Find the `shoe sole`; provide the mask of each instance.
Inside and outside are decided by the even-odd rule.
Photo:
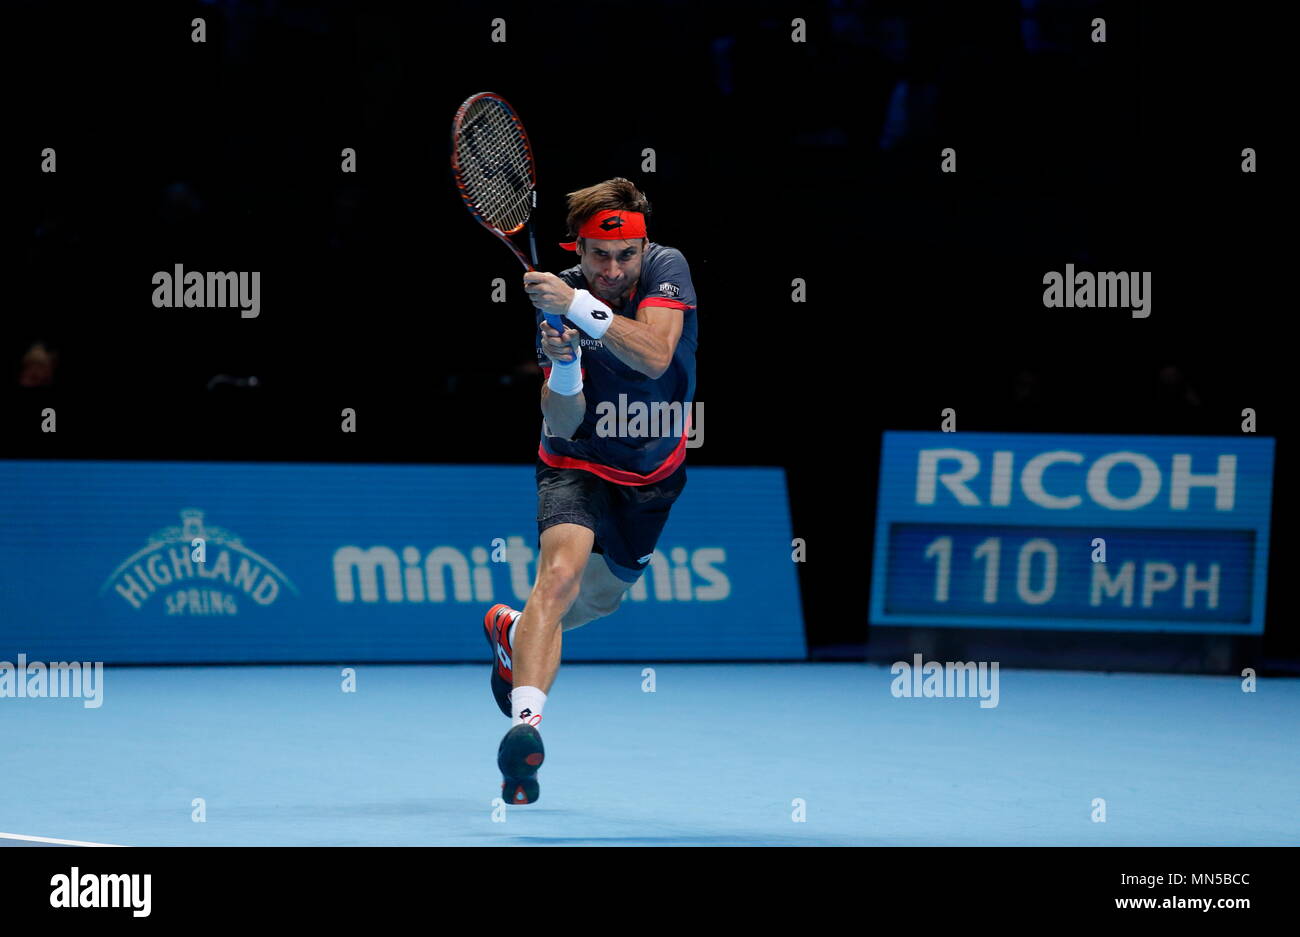
[[[527,724],[513,726],[503,738],[498,751],[498,767],[502,774],[502,797],[508,805],[529,804],[538,801],[540,794],[536,773],[545,759],[544,749],[540,735],[535,727]]]

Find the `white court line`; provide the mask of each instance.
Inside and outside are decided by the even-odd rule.
[[[105,847],[124,848],[114,844],[78,841],[0,832],[0,838],[60,845],[91,847]]]

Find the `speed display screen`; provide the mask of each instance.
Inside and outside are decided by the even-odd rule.
[[[1255,437],[1166,437],[914,432],[886,432],[883,439],[871,602],[871,624],[1158,631],[1255,634],[1263,632],[1274,440]]]

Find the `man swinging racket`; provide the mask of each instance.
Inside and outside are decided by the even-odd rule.
[[[537,354],[547,379],[540,395],[543,422],[536,469],[540,558],[536,581],[522,612],[498,603],[486,612],[483,625],[494,656],[491,684],[498,706],[513,721],[497,752],[507,804],[530,804],[539,798],[537,771],[545,756],[538,726],[561,660],[561,633],[614,613],[626,591],[646,570],[670,511],[686,482],[684,459],[695,380],[696,298],[687,263],[680,251],[648,241],[646,223],[650,203],[629,179],[617,178],[568,194],[568,230],[577,240],[561,246],[577,252],[579,263],[559,273],[525,272],[524,285],[538,315]],[[654,435],[610,436],[610,420],[599,417],[621,403],[620,396],[653,412],[679,412],[685,418]],[[546,313],[564,316],[562,334],[545,322]],[[635,421],[623,427],[631,435]]]

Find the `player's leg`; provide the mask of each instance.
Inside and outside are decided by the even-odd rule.
[[[594,541],[595,531],[575,523],[561,523],[545,529],[540,536],[541,548],[535,585],[515,626],[512,638],[514,687],[536,687],[549,693],[559,667],[561,650],[561,623],[579,595]]]
[[[607,485],[608,503],[598,525],[596,547],[599,555],[593,555],[585,573],[579,597],[564,619],[563,626],[566,631],[617,611],[626,592],[647,569],[672,507],[686,484],[685,466],[661,482],[645,486]]]
[[[507,640],[511,642],[513,661],[510,705],[512,726],[497,748],[497,763],[502,781],[502,797],[512,804],[533,803],[539,796],[537,773],[546,755],[537,726],[542,720],[542,707],[560,664],[560,621],[576,599],[607,498],[599,478],[577,469],[556,469],[537,463],[537,521],[538,543],[537,580]]]
[[[567,631],[579,627],[599,618],[609,615],[616,611],[631,583],[620,578],[611,571],[602,554],[592,552],[584,572],[579,595],[562,620],[563,631]]]
[[[502,775],[502,796],[511,804],[534,803],[540,795],[537,773],[545,757],[539,729],[544,701],[559,668],[561,645],[561,620],[577,596],[594,540],[594,529],[574,523],[558,523],[541,530],[537,578],[528,600],[513,629],[513,688],[510,695],[513,725],[499,744],[497,762]]]
[[[501,711],[511,719],[518,714],[512,703],[515,686],[534,687],[538,693],[546,693],[558,667],[558,624],[571,603],[572,580],[581,581],[593,543],[593,537],[609,500],[601,479],[585,471],[550,467],[538,460],[536,471],[538,491],[538,572],[523,613],[501,603],[490,607],[484,619],[485,635],[494,658],[491,674],[492,693]],[[519,658],[526,668],[521,682],[514,674],[516,651],[514,645],[521,627],[525,629],[525,646]],[[532,645],[534,637],[542,639],[535,649]],[[538,709],[529,705],[534,717]]]

